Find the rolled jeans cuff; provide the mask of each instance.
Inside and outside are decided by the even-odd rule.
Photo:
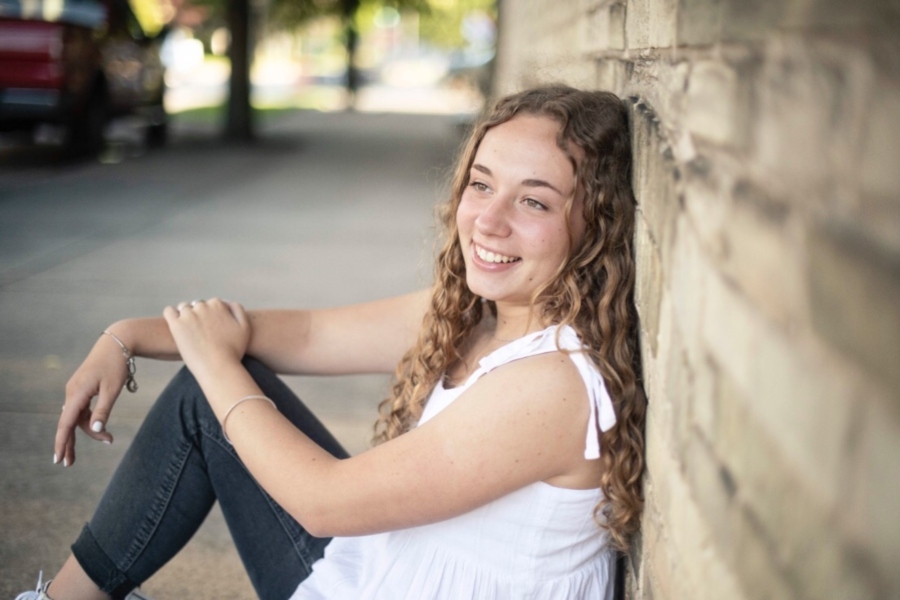
[[[127,574],[118,569],[115,564],[101,547],[90,530],[89,524],[85,524],[79,536],[71,547],[72,552],[81,567],[91,580],[104,592],[108,594],[115,600],[121,600],[137,587],[136,583],[130,580]]]

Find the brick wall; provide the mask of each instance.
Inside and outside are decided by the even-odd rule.
[[[645,385],[648,395],[646,509],[627,578],[630,597],[704,599],[900,599],[900,57],[898,3],[884,0],[502,0],[496,88],[501,93],[546,80],[612,90],[631,102],[636,153],[634,184],[640,207],[636,245]]]

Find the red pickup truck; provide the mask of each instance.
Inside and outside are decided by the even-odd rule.
[[[105,126],[110,118],[126,114],[138,114],[146,118],[148,144],[159,145],[165,141],[167,121],[164,105],[164,70],[160,57],[160,47],[165,29],[149,33],[128,0],[0,0],[0,131],[31,130],[43,123],[55,124],[63,127],[65,149],[74,154],[94,154],[103,147]]]

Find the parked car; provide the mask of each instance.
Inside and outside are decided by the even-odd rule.
[[[148,144],[161,146],[166,138],[167,118],[164,106],[164,68],[160,58],[160,48],[165,32],[165,27],[147,28],[146,4],[138,11],[126,0],[0,0],[0,131],[31,130],[43,123],[57,124],[63,127],[65,148],[75,154],[95,153],[103,147],[105,126],[111,117],[129,114],[141,115],[146,119]],[[141,21],[136,14],[146,15]]]

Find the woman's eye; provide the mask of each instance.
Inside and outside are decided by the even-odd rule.
[[[485,184],[479,181],[475,181],[471,183],[470,182],[470,186],[476,190],[480,192],[484,192],[488,190],[488,186]]]
[[[542,210],[546,210],[546,206],[540,202],[532,198],[527,198],[523,201],[529,207]]]

